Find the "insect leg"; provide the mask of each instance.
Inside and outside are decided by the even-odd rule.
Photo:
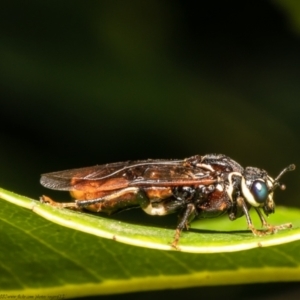
[[[83,200],[76,200],[78,207],[83,207],[89,210],[97,212],[104,212],[110,214],[121,211],[125,209],[128,209],[139,206],[143,207],[149,203],[149,199],[148,198],[142,189],[135,187],[129,187],[95,199]]]
[[[40,202],[49,204],[50,205],[54,207],[61,208],[68,208],[76,210],[80,210],[80,209],[76,203],[74,202],[63,203],[57,202],[53,200],[47,196],[43,195],[44,196],[40,197]]]
[[[41,197],[41,202],[47,203],[54,207],[61,208],[68,208],[76,210],[81,210],[84,208],[96,212],[102,211],[109,214],[122,210],[126,208],[130,208],[139,206],[144,206],[148,204],[149,200],[143,191],[139,188],[129,187],[120,190],[97,198],[83,199],[76,199],[75,202],[62,203],[54,201],[48,197],[45,196]]]
[[[249,211],[247,207],[243,198],[238,196],[237,201],[238,206],[242,208],[247,220],[248,226],[248,227],[252,232],[255,236],[262,236],[269,233],[273,234],[279,230],[293,227],[291,223],[284,224],[276,226],[269,225],[266,221],[259,208],[255,208],[256,212],[257,212],[262,223],[263,227],[267,227],[267,230],[263,231],[259,230],[256,230],[253,225],[251,218],[249,214]]]
[[[256,208],[255,206],[255,209],[259,217],[262,224],[262,227],[268,227],[270,226],[265,219],[263,215],[259,209],[260,208]]]
[[[288,223],[280,225],[275,226],[268,224],[263,215],[259,209],[260,208],[255,208],[256,211],[261,221],[263,227],[267,228],[266,233],[271,233],[271,234],[275,233],[279,230],[285,229],[287,228],[291,228],[292,226],[292,224],[290,223]]]
[[[245,215],[247,221],[248,227],[252,232],[255,236],[260,236],[264,234],[260,231],[256,230],[253,224],[250,216],[249,211],[245,202],[243,198],[242,197],[238,197],[237,200],[237,204],[243,211]]]
[[[110,201],[128,194],[136,194],[139,192],[139,188],[129,187],[130,188],[125,188],[121,190],[99,198],[86,200],[75,200],[75,201],[79,207],[84,207],[88,206],[92,204],[95,204],[107,201]]]
[[[179,224],[178,224],[175,232],[175,236],[173,241],[171,245],[176,249],[178,249],[177,245],[178,245],[179,240],[181,232],[184,228],[188,229],[188,226],[191,221],[195,218],[196,214],[196,213],[195,205],[191,203],[188,204],[187,204],[186,208],[181,216]]]

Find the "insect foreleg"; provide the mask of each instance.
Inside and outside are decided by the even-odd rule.
[[[267,223],[259,208],[255,208],[256,211],[262,223],[262,226],[267,228],[267,230],[259,230],[255,229],[250,216],[249,211],[247,207],[243,198],[238,196],[237,201],[237,205],[242,208],[247,220],[248,226],[248,227],[252,232],[255,236],[262,236],[266,234],[271,234],[275,233],[279,230],[293,227],[291,223],[284,224],[276,226],[271,225]]]
[[[268,229],[264,232],[267,233],[271,233],[271,234],[275,233],[279,230],[285,229],[287,228],[291,228],[292,226],[292,224],[290,223],[288,223],[280,225],[275,226],[268,224],[268,223],[265,219],[263,215],[259,209],[260,208],[255,208],[256,211],[261,221],[263,227],[267,228]]]
[[[243,197],[238,197],[237,200],[237,204],[243,211],[245,215],[247,221],[248,227],[253,233],[254,235],[258,236],[262,235],[260,231],[256,230],[253,224],[250,216],[249,211]]]
[[[259,217],[262,224],[262,227],[268,227],[270,226],[265,219],[263,215],[259,209],[260,208],[255,208],[256,211]]]

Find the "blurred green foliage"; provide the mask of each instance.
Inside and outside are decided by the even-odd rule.
[[[300,5],[299,1],[295,0],[273,0],[274,3],[278,5],[281,10],[285,13],[288,18],[287,19],[287,23],[289,24],[290,28],[294,33],[299,35],[300,33]]]

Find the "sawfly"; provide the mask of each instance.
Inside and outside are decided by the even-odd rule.
[[[286,188],[280,182],[282,175],[295,169],[295,165],[292,164],[282,170],[274,180],[265,170],[254,167],[243,168],[240,164],[227,156],[220,154],[210,154],[202,156],[197,155],[181,160],[146,160],[121,162],[43,174],[41,178],[41,185],[54,190],[70,191],[71,195],[76,201],[67,203],[58,203],[43,195],[41,200],[57,207],[91,211],[112,214],[129,208],[140,207],[149,215],[163,216],[168,214],[179,213],[179,218],[172,246],[176,249],[183,229],[188,229],[189,225],[194,219],[213,218],[227,214],[230,220],[234,220],[242,216],[246,217],[248,227],[254,235],[259,236],[266,234],[272,234],[279,230],[292,227],[291,223],[275,226],[268,224],[264,216],[273,213],[275,207],[273,196],[275,189],[279,186],[282,190]],[[253,206],[261,221],[264,230],[257,230],[253,224],[249,212]]]

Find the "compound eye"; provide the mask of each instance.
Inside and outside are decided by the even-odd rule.
[[[251,193],[256,201],[256,202],[260,203],[264,203],[267,199],[269,194],[268,188],[266,184],[264,182],[260,181],[256,180],[258,181],[254,181],[250,189]]]

